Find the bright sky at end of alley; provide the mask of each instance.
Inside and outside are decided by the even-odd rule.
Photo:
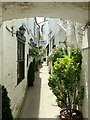
[[[44,17],[36,17],[38,23],[40,23],[44,21]]]

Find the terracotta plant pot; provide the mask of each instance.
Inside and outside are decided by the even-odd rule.
[[[70,116],[71,115],[67,113],[67,109],[64,109],[60,111],[60,120],[82,120],[82,116],[81,112],[75,109],[70,110],[72,111],[72,115]],[[68,109],[68,111],[69,111],[69,110]]]

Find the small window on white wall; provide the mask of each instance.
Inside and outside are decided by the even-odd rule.
[[[25,29],[22,25],[16,33],[17,41],[17,84],[18,84],[24,79],[25,75],[25,47],[26,37],[24,36],[25,30]]]
[[[25,75],[25,44],[23,43],[18,40],[17,41],[17,84],[18,84],[24,79]]]

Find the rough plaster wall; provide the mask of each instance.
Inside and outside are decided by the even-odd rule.
[[[88,117],[90,120],[90,49],[89,47],[88,54],[88,62],[89,60],[88,65],[89,63],[88,68],[88,101],[89,99],[88,104]],[[89,39],[90,39],[90,38],[89,37]],[[90,44],[89,43],[89,45],[90,45]]]
[[[35,19],[33,18],[29,18],[27,19],[28,23],[28,26],[26,27],[28,27],[32,38],[34,39],[34,25]]]
[[[82,68],[81,80],[82,80],[81,84],[84,85],[85,90],[84,97],[82,110],[84,119],[85,118],[88,118],[88,111],[89,113],[88,108],[88,49],[84,50],[83,49],[82,56],[83,54]]]
[[[49,17],[60,18],[64,19],[68,20],[67,19],[79,22],[83,22],[85,23],[88,19],[88,3],[78,2],[79,3],[75,2],[77,3],[70,2],[72,3],[66,2],[67,3],[59,2],[50,2],[52,3],[46,2],[24,2],[26,3],[22,2],[18,2],[14,3],[10,2],[11,3],[3,3],[3,20],[6,20],[16,18],[22,18],[29,17],[40,16],[38,17],[42,16]]]
[[[75,23],[75,31],[76,35],[75,40],[76,38],[76,46],[81,49],[82,49],[82,45],[83,37],[83,33],[82,26],[84,26],[78,23]]]
[[[18,86],[17,83],[17,39],[15,35],[13,37],[12,34],[7,30],[6,29],[6,24],[9,28],[10,30],[10,26],[17,24],[15,22],[15,20],[12,21],[8,21],[3,23],[3,42],[4,46],[3,51],[4,55],[3,53],[3,83],[7,89],[9,97],[10,97],[11,101],[11,107],[13,114],[13,115],[15,118],[17,114],[23,100],[26,89],[26,83],[27,83],[26,79],[26,75],[25,73],[25,78]],[[25,62],[25,68],[26,66],[26,61]],[[27,73],[27,71],[24,72]],[[24,59],[26,60],[26,58]]]
[[[55,39],[55,45],[59,45],[60,40],[61,42],[65,40],[66,38],[66,32],[58,25],[61,24],[62,21],[56,18],[50,18],[48,24],[49,22],[49,28],[52,32],[51,35],[51,39],[54,35]]]
[[[43,39],[46,40],[46,44],[47,46],[49,42],[48,38],[49,30],[49,25],[48,21],[44,23],[44,28],[43,35]]]
[[[88,101],[89,99],[88,103],[89,103],[88,105],[89,117],[90,120],[90,26],[88,29],[88,41],[89,45],[88,48],[89,46],[88,53]]]
[[[85,92],[84,97],[85,95],[83,102],[83,110],[82,108],[84,118],[86,118],[90,119],[90,46],[88,33],[90,32],[90,28],[87,29],[86,28],[83,34],[83,41],[82,48],[83,52],[82,50],[83,57],[82,68],[82,75],[81,76],[82,80],[82,84],[84,84],[85,88]]]
[[[0,1],[0,84],[2,80],[2,65],[3,59],[2,61],[3,55],[3,49],[2,51],[3,47],[2,34],[2,5]]]
[[[54,18],[50,18],[49,20],[50,28],[51,32],[52,30],[51,38],[53,35],[57,35],[58,31],[59,28],[57,24],[59,20],[60,19]]]
[[[60,46],[61,47],[66,46],[63,44],[58,42],[64,42],[66,39],[66,32],[59,26],[57,27],[60,27],[56,30],[58,30],[58,34],[56,36],[56,44]]]
[[[9,97],[10,97],[11,101],[11,106],[12,112],[14,117],[17,117],[23,101],[25,94],[27,86],[27,73],[28,67],[29,65],[27,67],[27,56],[29,48],[28,42],[29,38],[33,37],[30,35],[32,34],[28,34],[27,29],[25,33],[26,38],[25,49],[25,79],[21,80],[23,81],[21,82],[17,85],[17,39],[15,33],[12,37],[12,34],[6,29],[6,25],[11,31],[11,27],[14,26],[14,34],[16,31],[22,24],[26,26],[27,28],[30,27],[30,23],[31,23],[35,22],[33,20],[35,19],[29,19],[29,23],[27,19],[28,18],[23,18],[25,19],[21,19],[15,20],[15,19],[11,21],[7,21],[3,22],[3,46],[4,44],[3,51],[3,83],[7,89]],[[34,58],[29,57],[29,63],[30,65],[30,63],[33,59]],[[32,26],[31,31],[33,31],[33,27]]]
[[[2,83],[2,68],[3,66],[2,67],[3,63],[2,65],[3,59],[3,46],[2,33],[2,25],[0,28],[0,83]]]
[[[90,119],[90,49],[84,49],[82,53],[83,55],[82,69],[82,75],[81,73],[82,83],[80,84],[83,84],[85,88],[84,98],[83,103],[82,111],[83,113],[83,117],[86,118]]]

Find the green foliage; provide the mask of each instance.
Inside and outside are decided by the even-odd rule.
[[[44,56],[46,52],[45,48],[42,46],[40,46],[39,49],[39,54],[40,56]]]
[[[72,49],[71,48],[70,54],[70,58],[74,59],[74,64],[75,66],[78,62],[78,68],[82,69],[81,68],[82,60],[82,56],[81,51],[77,48],[76,50]]]
[[[64,50],[61,49],[63,48],[55,48],[57,49],[53,49],[50,54],[50,56],[48,56],[48,62],[52,61],[54,63],[57,59],[58,58],[63,58],[64,56],[65,54],[66,56],[66,51]]]
[[[44,56],[46,52],[45,48],[42,46],[38,47],[40,48],[36,47],[29,48],[29,55],[33,57],[35,57]]]
[[[33,48],[29,48],[29,54],[30,56],[35,57],[39,56],[39,49],[35,47],[31,47]]]
[[[2,120],[13,120],[13,118],[10,107],[10,100],[8,96],[8,93],[5,87],[3,85],[2,87]]]
[[[42,38],[44,37],[40,34],[39,38],[40,36],[40,40],[44,39]]]
[[[49,80],[48,84],[57,98],[58,105],[61,107],[65,107],[69,109],[76,108],[77,105],[82,105],[82,101],[84,93],[84,87],[82,86],[80,86],[80,76],[81,70],[82,56],[80,50],[78,49],[74,50],[74,49],[70,52],[70,56],[65,55],[63,58],[57,58],[56,62],[54,62],[53,71],[48,80]]]

